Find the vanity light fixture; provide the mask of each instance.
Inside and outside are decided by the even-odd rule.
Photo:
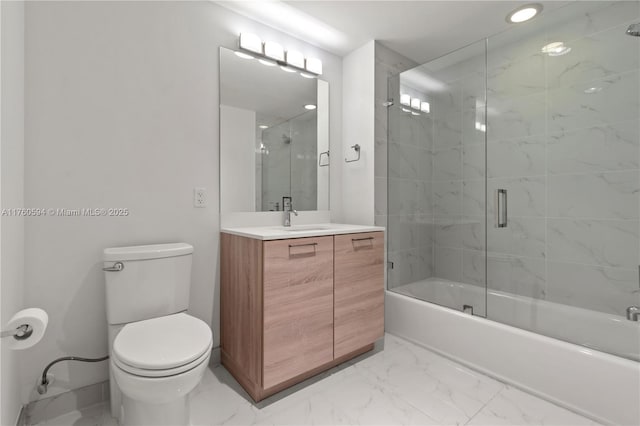
[[[314,110],[316,109],[316,105],[314,104],[308,104],[304,105],[304,108],[308,110]]]
[[[322,63],[319,59],[313,58],[306,58],[305,65],[305,69],[310,72],[319,75],[323,74],[322,73]]]
[[[406,94],[401,94],[400,97],[400,104],[406,106],[410,106],[411,104],[411,99],[410,95]]]
[[[239,43],[240,48],[259,54],[263,54],[263,47],[261,39],[257,35],[250,33],[241,33]]]
[[[542,47],[541,52],[551,57],[561,56],[566,54],[570,52],[571,48],[565,45],[564,42],[552,42]]]
[[[404,112],[408,112],[407,113],[411,112],[411,110],[406,108],[402,108],[403,113]]]
[[[305,59],[302,53],[298,51],[292,50],[288,50],[286,53],[286,60],[287,64],[291,65],[300,69],[304,69],[305,67]]]
[[[422,101],[420,105],[420,109],[422,112],[429,113],[430,111],[430,105],[428,102]]]
[[[532,3],[521,6],[507,14],[506,19],[507,23],[520,23],[525,22],[532,19],[542,11],[543,7],[540,3]]]
[[[418,110],[420,110],[421,102],[422,101],[418,98],[411,98],[411,100],[410,104],[411,108]]]
[[[285,51],[284,47],[278,43],[269,41],[263,42],[257,35],[249,33],[241,33],[239,39],[239,45],[240,51],[236,52],[238,56],[249,59],[257,56],[261,63],[268,66],[280,65],[282,69],[289,72],[296,71],[300,72],[303,77],[310,78],[314,78],[322,74],[322,61],[316,58],[305,58],[303,54],[296,50]]]
[[[285,52],[283,47],[279,44],[271,41],[264,42],[264,55],[276,61],[281,62],[285,62]]]

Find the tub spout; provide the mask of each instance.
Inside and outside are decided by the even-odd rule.
[[[631,306],[626,309],[626,317],[628,320],[638,322],[640,319],[640,307],[636,306]]]

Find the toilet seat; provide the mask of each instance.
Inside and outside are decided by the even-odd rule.
[[[208,350],[203,353],[200,357],[193,361],[184,365],[169,369],[146,369],[134,367],[127,364],[122,361],[116,356],[113,357],[113,363],[120,369],[127,373],[146,378],[162,378],[181,374],[189,371],[195,368],[203,362],[206,362],[209,358],[212,345],[210,345]]]
[[[197,366],[209,357],[212,345],[212,332],[206,323],[185,313],[170,315],[131,323],[124,326],[113,342],[113,362],[122,370],[132,374],[144,377],[164,377],[183,373]]]

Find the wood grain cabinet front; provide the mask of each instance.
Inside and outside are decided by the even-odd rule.
[[[269,241],[264,242],[264,279],[263,314],[264,318],[263,357],[263,387],[269,388],[332,361],[333,357],[333,236]]]
[[[383,336],[384,332],[384,237],[382,232],[340,235],[335,235],[334,298],[334,357],[340,357],[375,341]]]
[[[383,250],[384,236],[382,232],[351,234],[264,241],[225,233],[221,235],[221,341],[222,363],[253,398],[257,401],[369,350],[373,349],[373,343],[384,334]]]

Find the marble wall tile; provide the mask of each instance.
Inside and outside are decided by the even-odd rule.
[[[487,138],[487,132],[477,128],[477,123],[482,124],[486,122],[485,114],[484,112],[486,107],[482,106],[477,108],[469,109],[464,110],[462,114],[462,142],[464,145],[477,144],[484,144]]]
[[[390,251],[388,254],[388,261],[393,262],[394,266],[388,270],[388,286],[391,288],[413,282],[422,280],[433,276],[433,252],[431,247],[422,248],[398,251]]]
[[[548,290],[547,299],[554,302],[612,314],[624,316],[626,307],[640,304],[640,288],[638,284],[638,268],[630,269],[609,268],[587,265],[548,261]]]
[[[463,148],[463,170],[462,175],[465,180],[473,179],[476,180],[485,178],[486,170],[486,144],[483,142],[478,144],[465,144]]]
[[[640,115],[640,78],[639,71],[635,70],[624,74],[614,75],[585,83],[578,83],[570,86],[548,91],[547,123],[549,132],[553,133],[623,121],[637,120]],[[591,87],[602,88],[597,93],[584,93]],[[540,121],[544,124],[544,118]]]
[[[464,216],[461,220],[462,247],[469,250],[477,250],[481,251],[485,250],[486,244],[486,220],[484,216],[479,216],[475,217],[471,216]]]
[[[388,139],[389,143],[396,143],[415,146],[425,149],[430,149],[434,144],[434,121],[430,115],[424,114],[417,116],[402,110],[402,107],[396,104],[392,106],[388,109],[389,119],[389,126]]]
[[[548,212],[550,217],[573,217],[611,219],[638,219],[640,175],[638,171],[619,172],[588,174],[556,175],[549,176],[548,201]]]
[[[519,257],[509,255],[489,254],[487,260],[487,284],[489,289],[496,290],[529,297],[537,299],[545,299],[546,291],[546,284],[545,261],[542,259]],[[488,313],[491,313],[489,306]]]
[[[485,250],[469,250],[465,249],[463,252],[463,272],[462,282],[465,283],[486,288],[486,282],[487,256]],[[475,313],[476,306],[474,306],[474,311]]]
[[[619,74],[638,69],[640,65],[640,53],[637,40],[625,34],[627,23],[588,36],[565,43],[567,47],[571,48],[570,52],[564,55],[548,58],[547,74],[549,88],[571,85],[581,82],[587,82],[612,75]]]
[[[386,137],[378,140],[376,137],[374,148],[374,177],[387,177],[388,173],[387,169],[388,165],[388,147]]]
[[[451,181],[434,181],[432,184],[433,193],[432,198],[434,215],[438,217],[459,217],[462,213],[462,196],[463,184],[462,180],[455,180]]]
[[[462,147],[456,147],[454,148],[437,150],[432,153],[433,170],[432,175],[433,180],[462,180]]]
[[[462,256],[463,250],[460,248],[454,248],[440,247],[436,246],[434,249],[435,258],[434,263],[434,272],[436,277],[452,281],[462,282]]]
[[[427,150],[410,145],[391,143],[389,146],[389,156],[388,169],[389,177],[395,178],[416,179],[425,179],[431,175],[431,153]]]
[[[489,226],[488,230],[487,247],[489,252],[515,255],[536,258],[545,258],[546,250],[546,229],[545,225],[546,219],[537,217],[513,217],[508,219],[508,226],[505,228],[497,228],[494,226]]]
[[[547,102],[546,101],[546,93],[543,92],[521,97],[509,98],[489,97],[487,104],[487,121],[488,142],[543,134],[546,132],[545,114]]]
[[[479,179],[475,180],[464,180],[463,185],[463,192],[462,215],[476,217],[484,216],[486,207],[486,183],[484,179]]]
[[[434,244],[438,247],[458,248],[462,248],[463,244],[462,236],[463,226],[461,219],[455,218],[436,218],[433,225],[434,231]]]
[[[418,216],[388,216],[388,238],[389,250],[398,251],[433,246],[434,230],[433,219],[428,216],[416,215]]]
[[[613,1],[609,2],[582,2],[576,3],[557,9],[554,13],[564,24],[547,27],[546,36],[546,41],[555,41],[559,40],[572,41],[597,33],[601,32],[610,28],[625,23],[637,22],[640,17],[640,3],[632,1]]]
[[[387,197],[388,185],[386,177],[375,177],[374,182],[374,203],[375,215],[387,215]]]
[[[541,53],[541,44],[535,45],[530,43],[530,50],[526,50],[517,53],[521,56],[515,60],[505,60],[501,61],[492,54],[488,54],[487,89],[488,100],[494,97],[507,98],[525,96],[542,92],[546,89],[546,76],[545,69],[547,65],[547,56]]]
[[[533,177],[499,178],[488,179],[487,185],[489,190],[487,196],[488,202],[489,222],[492,225],[495,208],[495,193],[497,189],[507,189],[507,198],[508,214],[509,218],[518,217],[544,216],[546,212],[546,176],[535,176]]]
[[[565,132],[549,134],[547,152],[548,171],[552,174],[565,173],[578,173],[638,169],[639,165],[638,161],[640,154],[640,131],[637,120],[623,122]]]
[[[488,178],[504,177],[525,176],[544,175],[546,171],[545,164],[545,140],[543,135],[533,137],[521,138],[503,141],[489,142],[487,146]]]
[[[625,221],[609,220],[552,219],[548,219],[547,232],[548,255],[550,260],[630,269],[638,266],[639,254],[640,223],[636,220]]]
[[[432,215],[431,202],[431,183],[417,180],[409,180],[405,179],[389,178],[388,181],[389,185],[387,198],[388,202],[388,215],[410,215],[423,214]]]

